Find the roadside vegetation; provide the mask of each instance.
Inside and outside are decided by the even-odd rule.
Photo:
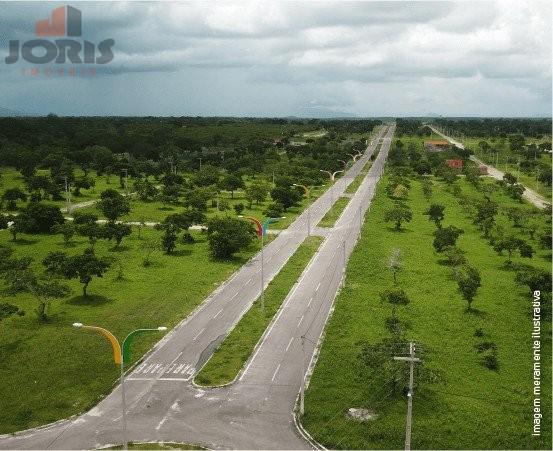
[[[318,249],[322,241],[322,237],[310,236],[303,242],[281,270],[268,285],[265,291],[265,312],[261,307],[261,301],[259,297],[216,350],[208,362],[195,377],[195,382],[201,385],[222,385],[232,382],[236,377],[252,353],[256,345],[271,321],[310,260]]]
[[[351,198],[342,196],[334,203],[332,207],[325,215],[318,224],[319,227],[333,227],[348,204]]]
[[[385,175],[379,184],[359,242],[351,257],[347,270],[345,286],[337,298],[334,312],[326,328],[325,339],[306,396],[306,408],[302,423],[318,442],[330,449],[398,449],[403,447],[406,406],[407,363],[392,360],[394,355],[406,356],[410,340],[416,343],[416,354],[423,361],[416,365],[413,416],[412,448],[424,449],[473,448],[496,449],[547,448],[551,441],[551,392],[542,390],[542,437],[532,437],[533,368],[530,335],[532,331],[532,292],[538,288],[542,294],[541,361],[549,363],[551,358],[551,223],[550,212],[539,210],[510,196],[503,185],[482,177],[475,177],[469,164],[464,178],[450,171],[434,157],[429,161],[413,135],[403,135],[393,146]],[[367,409],[371,419],[362,422],[347,415],[350,408]],[[551,368],[548,363],[541,365],[541,387],[551,386]],[[398,227],[388,214],[395,208],[408,213]],[[431,176],[421,177],[416,172],[428,162]],[[465,153],[457,156],[467,162]]]

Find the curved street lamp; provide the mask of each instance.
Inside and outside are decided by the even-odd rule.
[[[285,217],[269,218],[262,222],[256,218],[248,216],[246,217],[239,215],[238,217],[248,220],[252,221],[255,225],[257,234],[261,241],[261,295],[260,293],[262,311],[264,312],[265,308],[264,297],[264,238],[267,233],[268,228],[270,224],[276,222],[281,219],[285,219]]]
[[[159,332],[166,331],[168,327],[162,326],[155,328],[142,328],[134,330],[127,335],[123,341],[122,345],[120,345],[116,337],[109,331],[101,327],[81,324],[83,323],[75,322],[72,326],[81,329],[91,330],[99,333],[108,339],[112,347],[115,364],[120,366],[120,379],[122,402],[123,443],[123,449],[128,449],[127,428],[125,391],[124,364],[130,360],[130,346],[134,337],[140,334],[148,332]]]

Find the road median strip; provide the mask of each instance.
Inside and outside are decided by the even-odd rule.
[[[215,386],[227,384],[233,381],[254,350],[256,345],[279,308],[310,260],[317,251],[323,239],[312,235],[303,242],[281,270],[268,285],[265,291],[265,314],[262,313],[259,297],[244,315],[217,349],[195,378],[195,382],[204,386]]]

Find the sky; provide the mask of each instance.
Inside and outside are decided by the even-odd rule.
[[[163,116],[270,116],[328,117],[341,116],[371,117],[394,116],[551,116],[552,100],[551,48],[552,3],[533,0],[392,2],[360,1],[253,1],[153,2],[70,2],[82,12],[82,37],[74,39],[95,43],[114,38],[114,59],[106,65],[66,64],[64,75],[46,75],[46,69],[59,69],[60,64],[5,63],[10,41],[19,40],[20,45],[31,39],[62,39],[35,37],[35,21],[48,18],[53,9],[68,3],[56,2],[0,2],[0,108],[31,114]],[[69,69],[83,70],[96,68],[96,75],[67,75]]]

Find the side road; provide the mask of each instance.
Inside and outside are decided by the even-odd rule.
[[[542,209],[549,205],[548,201],[540,195],[534,191],[524,186],[525,190],[523,196],[523,197],[538,208]],[[473,155],[469,158],[479,165],[483,165],[487,167],[489,176],[495,178],[493,179],[502,180],[505,173],[490,165],[483,162],[475,156]],[[459,148],[464,149],[464,145],[450,137],[444,134],[432,126],[427,124],[434,132],[441,136],[452,144]]]

